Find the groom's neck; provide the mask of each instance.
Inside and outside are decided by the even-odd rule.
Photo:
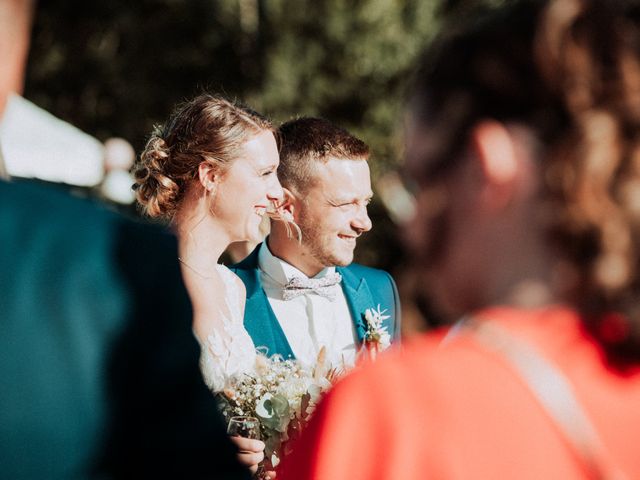
[[[325,268],[310,252],[307,247],[294,236],[289,237],[286,230],[282,224],[278,222],[272,222],[271,228],[271,232],[266,240],[267,246],[272,254],[276,257],[288,263],[307,275],[308,277],[312,277]]]

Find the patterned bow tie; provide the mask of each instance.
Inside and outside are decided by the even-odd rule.
[[[294,277],[284,286],[282,294],[284,300],[290,300],[301,295],[313,293],[327,298],[334,301],[336,293],[334,286],[341,282],[342,278],[340,273],[335,272],[320,278],[310,278]]]

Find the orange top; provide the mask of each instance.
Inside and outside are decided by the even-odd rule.
[[[279,475],[281,479],[355,480],[412,479],[585,479],[587,470],[524,381],[503,358],[467,336],[460,336],[440,347],[442,332],[436,332],[405,342],[403,348],[352,374],[339,383],[323,401],[291,457],[287,458]],[[569,309],[554,307],[530,311],[496,308],[479,313],[474,318],[494,322],[533,345],[546,359],[551,361],[570,379],[578,401],[589,416],[617,466],[630,478],[640,478],[640,366],[622,373],[608,367],[597,344],[583,329],[577,315]]]

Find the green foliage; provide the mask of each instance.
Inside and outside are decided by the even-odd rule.
[[[36,13],[27,73],[26,96],[44,108],[103,140],[110,136],[120,136],[129,139],[139,151],[153,124],[164,120],[177,102],[193,95],[205,87],[240,97],[256,77],[243,71],[239,39],[242,35],[238,18],[228,7],[236,1],[214,2],[207,0],[143,0],[131,1],[117,0],[90,2],[75,0],[60,0],[39,3]]]
[[[264,427],[274,430],[281,433],[285,433],[289,422],[290,412],[289,404],[287,400],[284,396],[275,394],[266,399],[262,403],[262,407],[266,413],[266,415],[261,415],[256,409],[256,415],[261,421]]]
[[[397,165],[399,154],[399,127],[404,89],[419,53],[435,29],[436,0],[108,0],[89,2],[78,0],[53,0],[38,3],[34,25],[25,96],[37,104],[102,140],[112,136],[126,137],[139,152],[154,124],[164,121],[175,104],[206,89],[241,99],[280,122],[301,114],[326,117],[358,135],[372,147],[372,178]],[[358,253],[371,264],[379,264],[372,249],[365,245]],[[388,224],[388,218],[373,218],[374,224]]]
[[[374,154],[374,175],[396,161],[397,151],[393,137],[400,114],[403,90],[416,58],[433,29],[433,6],[423,1],[371,0],[352,1],[346,0],[329,0],[320,2],[312,0],[274,0],[268,3],[264,79],[259,90],[251,93],[252,102],[282,121],[297,114],[318,115],[336,122],[361,136],[372,147]]]

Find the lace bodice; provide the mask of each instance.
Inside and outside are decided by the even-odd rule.
[[[210,333],[205,339],[199,338],[201,349],[200,367],[205,381],[209,388],[215,392],[223,390],[229,378],[253,371],[256,356],[255,347],[251,338],[243,325],[243,307],[245,299],[236,283],[234,274],[226,267],[219,264],[217,268],[225,287],[225,300],[227,315],[224,308],[219,308],[221,320],[221,328]]]

